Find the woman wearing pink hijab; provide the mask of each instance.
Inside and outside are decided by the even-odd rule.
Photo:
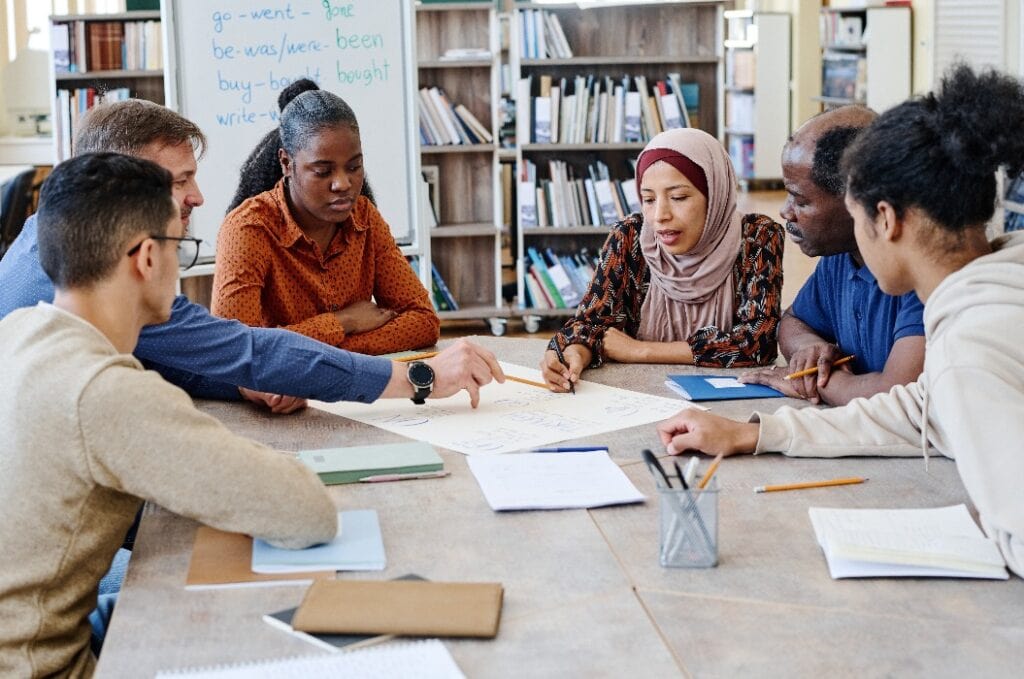
[[[587,367],[598,367],[606,360],[639,363],[678,363],[723,367],[745,367],[770,364],[777,355],[776,337],[782,284],[783,228],[764,214],[741,215],[736,209],[736,179],[729,157],[717,139],[702,131],[690,128],[666,131],[652,138],[638,158],[636,176],[642,210],[615,225],[602,249],[599,266],[576,313],[552,339],[540,366],[546,382],[554,391],[567,391]]]

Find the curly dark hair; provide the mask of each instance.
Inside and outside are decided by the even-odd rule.
[[[291,154],[303,147],[310,137],[324,127],[340,124],[347,125],[358,131],[358,123],[350,107],[336,95],[321,90],[315,82],[307,78],[302,78],[285,87],[277,99],[281,114],[281,125],[264,136],[243,163],[240,169],[239,184],[226,212],[231,212],[248,198],[273,188],[283,175],[278,157],[279,149],[284,148]],[[316,92],[296,107],[288,110],[292,102],[305,92]],[[364,179],[362,194],[376,204],[369,182]],[[288,146],[281,142],[283,138],[288,140]]]
[[[864,127],[840,126],[824,131],[818,139],[815,147],[811,170],[811,179],[822,189],[835,196],[842,197],[845,192],[845,176],[841,169],[841,163],[844,152],[858,135],[863,131]]]
[[[874,218],[879,201],[887,201],[901,218],[906,209],[917,206],[950,234],[961,235],[965,229],[985,224],[993,216],[997,189],[995,173],[1003,165],[1012,176],[1018,174],[1024,164],[1024,86],[1020,80],[991,69],[976,71],[962,63],[957,63],[946,72],[937,91],[905,102],[884,113],[854,141],[844,155],[843,164],[849,194]]]

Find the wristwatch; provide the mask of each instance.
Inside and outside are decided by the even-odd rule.
[[[422,405],[432,392],[435,376],[433,369],[427,363],[420,361],[414,361],[409,364],[407,376],[409,381],[415,390],[412,400],[415,404]]]

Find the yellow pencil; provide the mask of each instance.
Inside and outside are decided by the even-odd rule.
[[[545,389],[549,389],[548,385],[540,382],[532,381],[527,379],[506,374],[505,376],[506,380],[509,380]]]
[[[823,481],[802,482],[798,483],[760,486],[754,488],[754,493],[760,493],[803,489],[854,484],[859,484],[865,482],[868,478],[853,477],[849,478],[842,478]]]
[[[409,362],[423,360],[431,358],[437,356],[439,352],[429,352],[411,355],[393,359],[398,362]]]
[[[719,454],[713,460],[706,474],[702,478],[698,485],[698,489],[703,490],[708,484],[712,477],[715,473],[724,456],[723,454]]]
[[[798,378],[817,373],[819,368],[816,366],[814,367],[799,371],[787,375],[782,379],[787,380]],[[848,355],[833,362],[831,367],[836,367],[847,363],[851,361],[855,358],[855,355]]]

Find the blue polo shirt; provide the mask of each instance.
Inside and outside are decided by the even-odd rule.
[[[914,292],[898,297],[887,295],[879,287],[875,278],[866,266],[858,266],[848,253],[821,257],[811,276],[799,292],[790,311],[828,341],[838,344],[843,354],[855,354],[854,373],[881,372],[896,340],[903,337],[924,335],[923,314],[924,306]]]

